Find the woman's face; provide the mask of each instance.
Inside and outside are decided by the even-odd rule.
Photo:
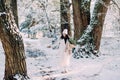
[[[64,29],[63,31],[63,35],[65,38],[68,33],[68,30],[66,29]]]

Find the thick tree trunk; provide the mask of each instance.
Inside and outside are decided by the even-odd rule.
[[[7,80],[18,80],[14,78],[15,74],[16,76],[17,74],[22,76],[22,79],[20,80],[25,80],[27,75],[27,71],[26,67],[25,56],[24,47],[22,37],[19,33],[19,31],[14,19],[12,11],[10,8],[10,4],[8,7],[8,4],[12,2],[10,2],[11,0],[7,2],[8,1],[2,0],[0,0],[0,14],[1,12],[0,21],[0,39],[1,39],[5,54],[5,72],[4,79]]]
[[[87,26],[88,24],[89,26],[90,20],[90,4],[91,0],[86,2],[83,1],[85,0],[72,0],[73,8],[73,12],[74,26],[74,39],[77,40],[80,38]]]
[[[62,30],[66,28],[67,30],[68,28],[68,34],[71,35],[70,21],[70,5],[69,0],[60,0],[60,8],[61,12],[60,10],[61,16],[61,33],[64,31]]]
[[[111,0],[104,0],[101,2],[100,0],[99,3],[101,3],[100,8],[97,9],[99,9],[98,12],[97,16],[98,22],[98,23],[95,27],[93,31],[93,34],[95,46],[95,50],[98,50],[99,51],[101,39],[103,27],[105,18],[107,11],[110,1]]]
[[[72,0],[73,10],[73,14],[74,28],[74,39],[77,40],[79,39],[82,34],[83,30],[83,25],[81,15],[80,6],[80,2],[82,1],[78,0]]]
[[[99,48],[95,45],[100,45],[101,36],[102,32],[102,28],[105,18],[109,3],[110,3],[110,0],[105,1],[105,0],[101,2],[101,0],[97,0],[95,4],[95,5],[92,15],[92,19],[91,17],[90,23],[87,28],[82,35],[78,41],[77,42],[81,45],[77,45],[77,46],[74,52],[74,57],[77,58],[87,56],[85,57],[92,56],[93,53],[95,55],[98,56],[97,54],[98,50],[97,48]],[[91,36],[91,32],[93,35],[94,36]],[[98,34],[99,33],[101,34]]]

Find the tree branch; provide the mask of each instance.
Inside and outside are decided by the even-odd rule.
[[[119,10],[120,13],[120,8],[117,3],[113,0],[110,0],[114,3],[113,4],[117,5],[116,6]]]

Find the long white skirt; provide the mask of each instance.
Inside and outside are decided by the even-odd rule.
[[[68,67],[70,65],[70,61],[71,53],[70,55],[69,51],[65,51],[67,52],[63,52],[63,56],[61,57],[63,57],[61,61],[62,61],[61,64],[62,67]]]
[[[71,51],[72,47],[71,49],[68,41],[67,42],[65,45],[64,41],[65,40],[61,41],[62,45],[61,43],[61,50],[60,48],[61,52],[60,50],[61,55],[60,60],[60,67],[63,69],[68,69],[70,65],[71,53]]]

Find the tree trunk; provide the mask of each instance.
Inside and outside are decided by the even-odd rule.
[[[60,10],[61,16],[61,34],[63,31],[63,29],[68,29],[68,34],[71,35],[70,21],[70,5],[69,0],[60,0],[60,8],[61,12]]]
[[[10,7],[11,0],[7,1],[3,0],[0,0],[0,14],[1,12],[0,21],[0,38],[2,42],[3,47],[5,54],[5,72],[4,79],[7,80],[18,80],[14,78],[15,74],[16,76],[17,74],[22,76],[23,77],[19,80],[25,80],[27,76],[27,72],[25,59],[25,55],[23,42],[22,37],[19,33],[19,31],[14,19],[14,17],[12,11]]]
[[[72,0],[73,8],[73,12],[74,26],[74,39],[77,40],[80,38],[87,26],[88,24],[89,26],[90,20],[90,4],[91,0],[86,2],[83,1],[85,0]]]
[[[72,0],[73,10],[73,14],[74,28],[74,39],[77,40],[79,39],[82,34],[83,29],[83,25],[81,17],[80,4],[81,1],[79,0]]]
[[[78,41],[77,42],[81,45],[77,45],[77,46],[74,52],[74,57],[77,58],[87,56],[85,57],[92,56],[92,54],[96,55],[97,56],[98,49],[95,48],[99,48],[95,45],[99,45],[100,46],[101,35],[102,33],[102,29],[105,18],[109,3],[110,3],[110,0],[105,1],[105,0],[102,2],[99,1],[101,0],[97,0],[95,4],[94,11],[93,9],[92,17],[90,21],[90,23],[87,28],[82,35]],[[91,32],[93,35],[94,36],[91,36]],[[98,34],[99,33],[101,34]]]
[[[107,11],[110,1],[111,0],[103,0],[103,3],[102,1],[99,9],[98,7],[98,13],[97,11],[98,15],[97,13],[98,24],[96,25],[95,26],[95,27],[92,34],[93,34],[95,47],[96,48],[94,49],[99,51],[101,39],[103,27],[105,18]],[[100,1],[99,2],[100,4]]]
[[[15,22],[16,22],[18,29],[19,27],[18,21],[18,17],[17,6],[17,0],[12,0],[11,3],[12,8],[11,6],[12,9],[11,9],[13,13]]]

